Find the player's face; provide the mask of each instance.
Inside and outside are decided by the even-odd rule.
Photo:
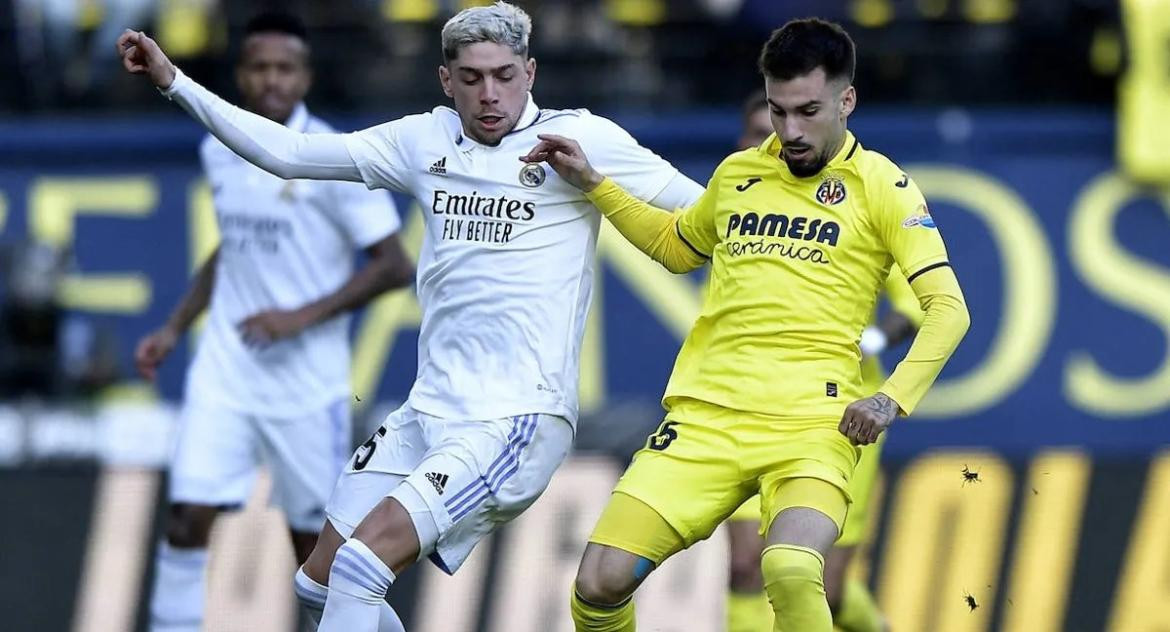
[[[272,120],[283,123],[287,121],[297,103],[303,99],[311,85],[311,74],[308,67],[308,48],[304,41],[295,36],[281,33],[257,33],[249,36],[244,42],[241,59],[236,72],[237,84],[245,103],[246,108]]]
[[[773,132],[772,124],[768,106],[758,108],[745,118],[744,125],[739,141],[738,149],[742,150],[758,146]]]
[[[819,172],[840,148],[844,140],[847,118],[856,105],[856,94],[853,87],[841,80],[828,81],[822,68],[818,67],[808,74],[785,81],[766,78],[765,87],[770,109],[771,124],[782,142],[781,156],[793,174],[799,177],[809,177]]]
[[[535,60],[518,55],[505,45],[487,42],[482,42],[460,47],[458,56],[439,68],[440,79],[445,93],[454,100],[456,109],[460,116],[465,133],[482,144],[494,145],[516,125],[527,103],[529,92],[533,84],[536,67]]]

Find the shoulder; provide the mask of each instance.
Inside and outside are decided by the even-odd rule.
[[[906,187],[906,174],[904,170],[889,158],[880,152],[861,147],[852,159],[853,167],[865,186],[868,192],[872,193],[899,186]]]
[[[208,134],[202,138],[199,147],[199,155],[204,167],[208,169],[214,168],[233,161],[236,156],[228,147],[212,135]]]
[[[369,139],[381,139],[398,143],[409,142],[416,142],[435,138],[436,133],[447,131],[455,133],[460,129],[458,116],[454,111],[444,107],[438,107],[430,112],[411,114],[370,127],[354,133]]]
[[[769,173],[768,169],[773,167],[769,161],[774,161],[758,147],[752,147],[747,149],[736,151],[723,159],[713,172],[712,180],[723,178],[761,177]]]

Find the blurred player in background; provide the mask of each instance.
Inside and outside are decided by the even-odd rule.
[[[732,154],[717,169],[699,202],[676,214],[635,199],[591,166],[578,142],[546,133],[524,160],[547,162],[564,178],[583,190],[630,242],[675,273],[712,263],[703,309],[681,349],[663,399],[668,417],[627,469],[596,526],[580,564],[570,605],[578,631],[602,632],[635,630],[632,594],[653,569],[675,553],[707,537],[744,501],[759,492],[767,526],[761,569],[778,631],[831,632],[833,623],[824,588],[824,558],[839,535],[850,503],[849,484],[862,446],[874,443],[899,414],[911,414],[965,333],[970,318],[940,235],[916,186],[887,157],[862,148],[846,126],[855,105],[853,41],[839,26],[815,19],[792,21],[773,33],[759,58],[775,133],[754,149]],[[877,393],[867,395],[860,372],[859,337],[872,315],[878,293],[894,262],[909,273],[910,283],[926,314],[909,353]]]
[[[867,533],[871,495],[879,472],[880,451],[887,435],[883,432],[876,444],[864,448],[849,484],[849,491],[852,501],[840,536],[825,559],[824,584],[834,624],[844,632],[881,632],[886,626],[865,583],[847,576],[855,551]],[[765,542],[761,536],[761,501],[757,494],[740,506],[728,519],[730,552],[729,589],[727,604],[727,632],[769,632],[773,625],[773,613],[764,589],[760,561]],[[875,324],[871,324],[862,332],[859,345],[862,355],[863,392],[878,392],[886,376],[880,361],[880,352],[913,337],[923,316],[918,301],[901,271],[894,264],[884,286],[884,293],[891,309]],[[743,123],[738,149],[742,151],[761,145],[773,133],[767,96],[762,90],[749,97],[744,106]]]
[[[439,79],[456,108],[440,107],[352,134],[309,134],[279,126],[227,104],[177,70],[152,39],[127,31],[117,43],[128,71],[143,74],[242,156],[280,177],[347,180],[412,194],[422,205],[427,228],[419,261],[418,289],[421,312],[418,374],[408,399],[356,453],[339,480],[327,509],[328,521],[315,550],[296,576],[297,594],[323,630],[354,632],[403,629],[384,597],[397,576],[424,556],[451,574],[459,568],[479,540],[526,509],[539,496],[570,449],[578,412],[579,355],[590,298],[600,214],[580,191],[539,166],[518,161],[544,131],[583,137],[596,161],[640,198],[665,207],[686,206],[698,198],[701,188],[610,121],[581,110],[541,110],[530,98],[537,63],[527,55],[531,21],[524,11],[502,2],[461,11],[444,25]]]
[[[281,180],[247,163],[211,136],[200,147],[201,161],[212,190],[221,239],[166,324],[141,340],[135,353],[139,371],[149,380],[201,312],[210,305],[207,323],[188,373],[177,444],[170,465],[166,541],[159,545],[150,613],[153,632],[196,631],[201,629],[208,537],[219,511],[245,503],[261,460],[272,470],[275,499],[287,518],[297,561],[303,562],[312,550],[325,519],[324,508],[351,446],[349,313],[387,290],[410,285],[414,269],[398,241],[399,218],[390,196],[355,184]],[[257,16],[247,26],[235,75],[245,108],[298,133],[329,133],[332,128],[309,113],[302,101],[310,86],[309,45],[304,27],[293,17],[276,13]],[[356,249],[364,251],[369,259],[355,274],[353,262]]]

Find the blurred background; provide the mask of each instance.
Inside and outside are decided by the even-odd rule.
[[[1170,629],[1170,184],[1170,0],[535,0],[518,2],[534,17],[535,99],[544,108],[584,107],[609,116],[700,183],[736,144],[745,97],[762,86],[754,60],[769,31],[791,18],[815,15],[842,23],[857,41],[859,108],[849,124],[863,143],[902,164],[923,190],[944,233],[974,321],[970,332],[919,413],[895,426],[884,452],[884,479],[867,554],[858,567],[897,631],[1068,630],[1138,632]],[[137,380],[131,358],[136,339],[161,324],[218,238],[211,199],[196,157],[202,130],[143,81],[125,75],[115,61],[113,41],[124,27],[147,30],[188,74],[230,99],[241,28],[258,11],[276,6],[300,14],[310,27],[315,81],[308,106],[340,129],[352,130],[445,103],[436,76],[439,28],[456,10],[478,3],[460,0],[217,1],[213,0],[0,0],[0,508],[0,594],[5,630],[141,630],[160,520],[166,456],[194,335],[165,363],[156,386]],[[599,247],[600,277],[582,363],[583,417],[577,451],[540,503],[483,545],[455,578],[421,566],[395,584],[391,598],[415,632],[570,630],[566,595],[581,547],[627,458],[662,419],[658,401],[677,348],[698,309],[700,277],[672,277],[605,230]],[[262,484],[251,506],[216,526],[209,581],[207,630],[292,630],[291,556],[280,514],[267,508]],[[385,296],[354,322],[356,444],[406,395],[414,374],[419,313],[409,291]],[[721,630],[727,559],[724,534],[666,564],[638,595],[642,630]],[[406,242],[415,253],[423,228],[415,202],[400,197]],[[888,349],[881,360],[892,367],[907,348]],[[963,468],[980,473],[980,482],[963,485]]]

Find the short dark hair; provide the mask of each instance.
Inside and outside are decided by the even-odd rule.
[[[765,91],[761,89],[753,92],[745,100],[742,107],[742,118],[746,121],[760,109],[764,109],[769,107],[769,103]]]
[[[309,41],[307,29],[302,21],[293,14],[276,11],[271,11],[258,14],[251,18],[244,27],[244,38],[259,33],[278,33],[297,37],[307,45]]]
[[[807,18],[791,21],[774,31],[764,46],[759,58],[759,69],[767,78],[784,81],[810,73],[817,68],[822,68],[829,80],[845,78],[852,84],[855,68],[855,45],[848,33],[837,24],[816,18]]]

